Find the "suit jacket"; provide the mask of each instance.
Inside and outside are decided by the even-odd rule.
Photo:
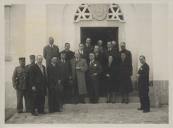
[[[106,71],[109,75],[110,74],[116,75],[119,71],[117,70],[119,70],[120,56],[119,52],[117,52],[113,47],[111,51],[108,51],[108,49],[105,50],[106,62],[105,61],[106,65]],[[109,67],[109,60],[108,62],[109,56],[112,56],[112,63],[111,63]]]
[[[85,59],[80,58],[79,61],[76,61],[75,58],[71,60],[71,72],[73,81],[77,81],[76,82],[78,86],[78,88],[79,94],[83,95],[81,94],[85,94],[87,93],[86,86],[85,72],[86,72],[88,68],[87,63]],[[82,69],[76,69],[76,67],[80,67]]]
[[[130,78],[131,74],[131,68],[129,64],[127,57],[124,61],[124,63],[121,59],[120,62],[120,76],[119,74],[120,80],[119,78],[120,82],[120,92],[131,92],[133,90],[132,85],[131,76]]]
[[[102,74],[106,74],[107,66],[106,55],[103,53],[99,52],[97,55],[95,52],[95,60],[97,61],[101,64],[102,68]]]
[[[89,52],[90,54],[93,50],[93,46],[89,46],[88,48],[85,44],[84,51],[86,52],[87,56],[87,60],[89,63]]]
[[[59,69],[57,63],[54,67],[51,63],[47,68],[47,72],[48,84],[48,88],[51,89],[56,89],[58,84],[58,80],[60,80],[60,76]]]
[[[69,63],[67,60],[65,63],[60,60],[58,62],[59,76],[61,77],[59,77],[62,83],[63,84],[69,81],[70,73],[71,75],[70,70]]]
[[[88,69],[88,73],[90,78],[97,78],[95,77],[99,78],[98,77],[101,73],[102,72],[102,68],[101,64],[97,61],[93,61],[95,62],[89,63]],[[99,74],[95,76],[94,73],[95,73]]]
[[[131,76],[133,73],[132,59],[132,55],[130,51],[125,49],[125,50],[122,51],[121,49],[120,53],[122,53],[122,52],[126,54],[127,64],[128,62],[130,73]]]
[[[43,69],[43,74],[42,72],[38,65],[36,63],[33,67],[32,65],[31,71],[31,75],[30,73],[31,77],[30,75],[32,88],[34,85],[36,88],[36,92],[39,93],[46,95],[47,80],[46,72],[45,68],[46,67],[42,65]]]
[[[80,59],[81,58],[88,60],[88,56],[86,50],[84,48],[83,53],[82,55],[79,51],[78,49],[78,51],[80,55]]]
[[[65,53],[66,55],[66,61],[70,62],[71,59],[74,58],[74,51],[73,53],[70,49],[69,51],[64,50],[62,51],[61,52],[61,53]]]
[[[52,57],[58,57],[59,59],[59,50],[58,46],[54,45],[53,44],[53,48],[48,45],[44,47],[43,51],[43,55],[46,60],[46,63],[47,65],[50,64],[50,61]]]
[[[32,89],[32,84],[31,86],[32,82],[32,81],[30,77],[31,77],[31,71],[32,67],[36,64],[34,63],[35,64],[30,64],[26,65],[26,83],[27,87],[26,87],[28,91],[31,91]]]
[[[26,90],[26,67],[23,67],[17,66],[14,71],[13,74],[12,78],[13,86],[14,87],[17,89],[22,90]]]
[[[149,65],[146,63],[144,64],[139,68],[138,73],[139,74],[138,83],[139,87],[143,89],[141,90],[146,90],[147,89],[148,91],[149,87]]]

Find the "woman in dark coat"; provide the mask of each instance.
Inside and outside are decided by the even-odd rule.
[[[131,73],[132,67],[131,69],[130,63],[129,63],[125,53],[123,52],[121,52],[120,68],[120,76],[119,74],[120,80],[120,91],[122,98],[122,103],[127,103],[129,102],[128,97],[129,92],[133,91],[132,90],[132,84],[131,77]]]

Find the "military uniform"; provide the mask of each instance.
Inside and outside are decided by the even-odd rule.
[[[19,66],[17,67],[16,67],[13,73],[12,82],[13,80],[13,86],[16,90],[17,94],[17,110],[19,113],[23,112],[23,97],[25,100],[25,107],[27,102],[26,97],[26,69],[25,65],[24,67]]]

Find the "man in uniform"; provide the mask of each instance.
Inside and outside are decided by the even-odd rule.
[[[90,53],[89,56],[90,61],[89,64],[88,70],[89,86],[89,94],[90,102],[93,103],[98,103],[99,95],[98,91],[99,87],[98,89],[99,85],[99,75],[101,74],[102,70],[101,64],[97,61],[95,59],[95,55],[94,53]]]
[[[149,65],[146,63],[145,56],[141,55],[139,58],[141,64],[142,64],[138,71],[138,75],[137,73],[138,79],[139,92],[140,102],[140,108],[137,109],[139,110],[143,110],[144,114],[145,113],[150,111],[150,102],[148,92],[149,94]]]
[[[31,55],[29,56],[30,60],[30,64],[26,65],[27,77],[26,76],[27,86],[27,92],[26,96],[27,100],[26,105],[26,110],[27,112],[31,112],[32,106],[32,91],[31,86],[32,88],[31,83],[30,75],[32,66],[36,65],[35,64],[35,55]]]
[[[49,37],[49,44],[44,47],[43,51],[43,55],[46,61],[46,66],[48,66],[50,64],[51,60],[52,57],[56,57],[59,58],[59,50],[58,45],[57,47],[54,43],[54,38],[53,37]]]
[[[13,74],[12,78],[13,86],[17,93],[16,92],[17,96],[17,111],[18,113],[22,113],[23,111],[23,97],[25,101],[25,106],[27,106],[26,103],[27,103],[26,96],[26,70],[25,63],[25,59],[26,58],[22,57],[20,59],[19,57],[19,62],[20,66],[17,66],[14,71]]]

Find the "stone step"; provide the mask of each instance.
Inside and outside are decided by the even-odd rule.
[[[139,101],[139,97],[137,96],[129,96],[129,102],[134,103],[138,103]],[[106,103],[107,102],[107,98],[105,97],[100,97],[98,102],[101,103]],[[121,103],[121,97],[118,96],[115,101],[117,102],[115,103]],[[85,98],[85,102],[88,103],[89,103],[89,98]]]

